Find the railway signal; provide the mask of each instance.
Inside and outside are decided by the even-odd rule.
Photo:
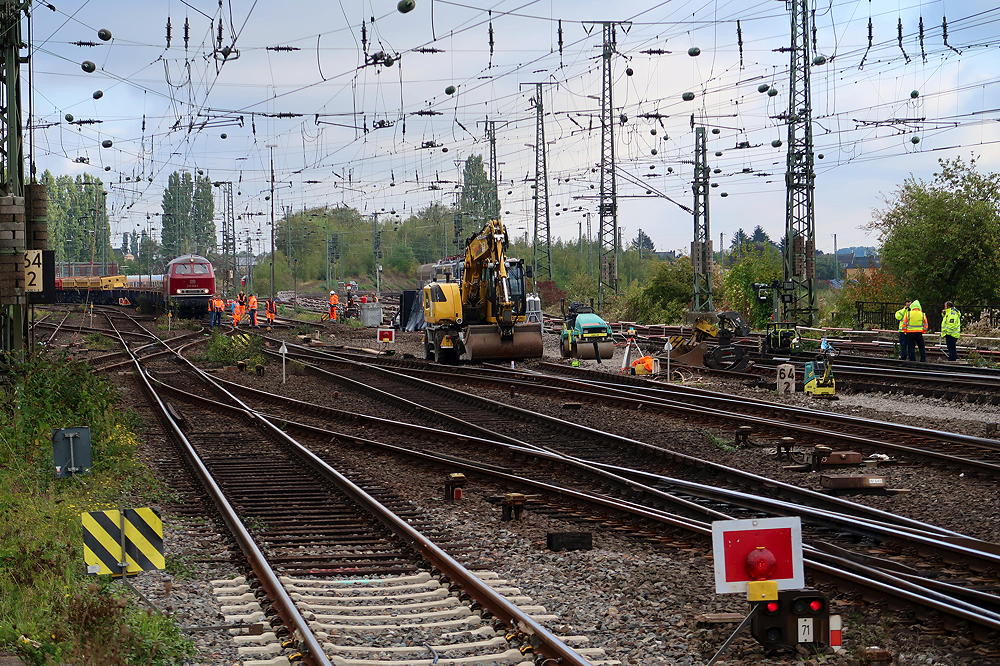
[[[749,622],[752,636],[769,652],[796,648],[798,644],[815,646],[831,644],[831,619],[827,597],[817,591],[804,589],[804,572],[801,536],[801,519],[797,517],[713,521],[712,528],[716,593],[745,593],[751,611],[708,663],[714,663],[736,636]],[[837,641],[839,645],[839,616]]]

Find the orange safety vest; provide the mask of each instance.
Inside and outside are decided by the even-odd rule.
[[[217,298],[211,301],[211,308],[218,312],[224,312],[225,304],[223,300],[219,298]]]
[[[339,297],[338,295],[334,293],[329,296],[329,304],[330,306],[334,306],[339,304]]]
[[[645,356],[635,360],[631,363],[631,367],[636,367],[642,364],[648,372],[651,373],[653,372],[653,356]]]
[[[254,310],[252,309],[257,309],[258,305],[258,301],[256,297],[254,296],[250,296],[248,302],[249,309]]]
[[[267,314],[272,315],[276,314],[276,303],[272,300],[268,299],[265,304],[265,309]]]

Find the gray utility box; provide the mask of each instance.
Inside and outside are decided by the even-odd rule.
[[[360,320],[363,327],[377,327],[381,325],[383,321],[383,316],[382,305],[379,303],[360,303]]]
[[[54,429],[52,433],[53,457],[56,477],[62,478],[89,471],[92,466],[92,458],[90,432],[89,427],[70,427],[72,428]]]

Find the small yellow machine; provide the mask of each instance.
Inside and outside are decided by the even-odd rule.
[[[821,344],[821,354],[812,362],[804,363],[804,393],[816,397],[836,399],[836,386],[833,371],[832,358],[836,356],[838,352],[824,338]]]
[[[501,220],[492,220],[468,240],[460,280],[456,282],[436,280],[423,286],[424,342],[426,358],[441,363],[455,363],[459,360],[485,360],[541,358],[543,349],[541,323],[528,322],[525,283],[526,271],[522,260],[507,258],[508,234]]]

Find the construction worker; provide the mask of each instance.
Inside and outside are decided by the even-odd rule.
[[[221,297],[216,293],[209,302],[210,317],[210,327],[219,327],[222,323],[222,315],[225,307],[225,303]]]
[[[215,326],[214,295],[208,299],[207,304],[207,310],[209,317],[209,324],[210,328]]]
[[[903,318],[903,331],[906,335],[907,341],[907,358],[911,361],[915,361],[915,347],[919,347],[920,353],[920,362],[926,362],[926,350],[923,335],[928,329],[928,322],[926,316],[923,312],[919,300],[914,299],[911,303]]]
[[[246,305],[246,293],[241,290],[237,295],[236,301],[240,304],[245,307]]]
[[[237,328],[243,317],[244,313],[244,306],[242,302],[237,299],[233,304],[233,310],[232,314],[233,322],[233,326]]]
[[[247,302],[250,324],[253,328],[258,326],[257,318],[258,300],[252,292],[248,296]]]
[[[895,312],[895,317],[899,323],[898,326],[898,335],[899,357],[900,360],[907,360],[907,340],[906,335],[903,330],[903,319],[913,300],[907,300],[904,305],[905,306]]]
[[[329,318],[332,322],[337,320],[337,307],[339,304],[339,297],[335,291],[330,291],[329,299],[328,303],[329,303]]]
[[[957,343],[960,337],[961,329],[961,315],[960,311],[956,309],[951,301],[946,301],[942,313],[941,338],[945,341],[947,348],[947,357],[949,361],[957,361]]]
[[[268,298],[265,303],[265,315],[269,326],[273,326],[276,315],[276,303],[273,298]]]

